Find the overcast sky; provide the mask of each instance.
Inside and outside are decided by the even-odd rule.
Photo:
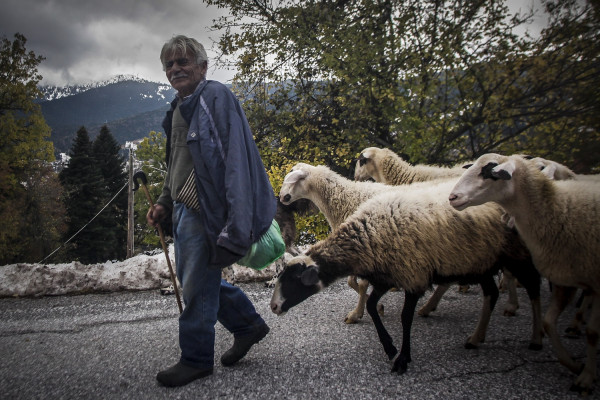
[[[120,74],[135,75],[148,80],[167,83],[159,59],[160,48],[172,35],[181,34],[194,37],[205,45],[210,59],[216,55],[211,49],[218,36],[218,32],[210,32],[211,21],[227,11],[207,6],[199,0],[28,0],[2,0],[0,16],[0,37],[5,37],[12,41],[16,32],[22,33],[27,39],[26,48],[46,58],[38,68],[43,77],[43,84],[64,85],[105,80]],[[226,83],[233,78],[234,71],[213,68],[209,62],[208,78]],[[528,7],[532,0],[508,0],[519,7]]]
[[[132,74],[148,80],[167,83],[159,58],[160,50],[163,44],[174,35],[179,34],[195,37],[205,46],[209,57],[209,78],[226,82],[233,77],[234,71],[211,69],[210,60],[215,54],[211,51],[212,41],[218,39],[218,33],[209,31],[212,20],[225,11],[212,7],[208,7],[199,0],[42,0],[2,0],[0,16],[0,37],[5,37],[12,41],[16,32],[22,33],[27,39],[26,48],[46,58],[38,68],[43,77],[42,83],[61,85],[102,80],[121,74]]]

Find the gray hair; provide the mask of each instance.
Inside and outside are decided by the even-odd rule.
[[[163,45],[160,56],[160,59],[163,66],[163,70],[167,70],[165,64],[167,56],[180,52],[187,55],[195,56],[197,64],[208,63],[207,55],[203,45],[196,40],[182,35],[178,35],[173,37]]]

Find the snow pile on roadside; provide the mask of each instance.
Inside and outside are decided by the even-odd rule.
[[[161,252],[154,255],[138,255],[127,260],[86,265],[76,262],[61,264],[15,264],[0,266],[0,297],[38,296],[76,294],[133,290],[145,290],[162,288],[171,285],[171,280],[165,254]],[[234,265],[223,270],[223,277],[232,283],[258,281],[266,281],[272,278],[281,266],[281,260],[274,263],[262,271],[256,271],[242,266]],[[175,267],[173,245],[169,249],[169,257],[174,269]]]

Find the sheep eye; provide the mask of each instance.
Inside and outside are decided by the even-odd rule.
[[[498,178],[492,174],[492,170],[499,164],[491,162],[489,163],[483,167],[482,167],[480,175],[481,177],[482,175],[483,179],[488,179],[497,180]]]

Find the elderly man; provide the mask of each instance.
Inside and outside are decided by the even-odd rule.
[[[164,386],[181,386],[213,373],[215,326],[217,320],[235,336],[233,346],[220,358],[223,366],[231,366],[245,356],[251,347],[267,335],[269,328],[242,290],[221,279],[221,269],[239,260],[256,240],[268,229],[276,211],[276,202],[274,194],[244,113],[238,101],[230,90],[219,82],[206,80],[207,56],[203,46],[194,39],[179,35],[174,37],[163,46],[160,58],[170,84],[177,90],[177,95],[162,124],[167,137],[167,173],[162,192],[156,205],[147,212],[148,223],[155,226],[172,213],[173,230],[177,275],[182,288],[185,307],[179,319],[179,342],[182,356],[177,364],[157,374],[157,380]]]

